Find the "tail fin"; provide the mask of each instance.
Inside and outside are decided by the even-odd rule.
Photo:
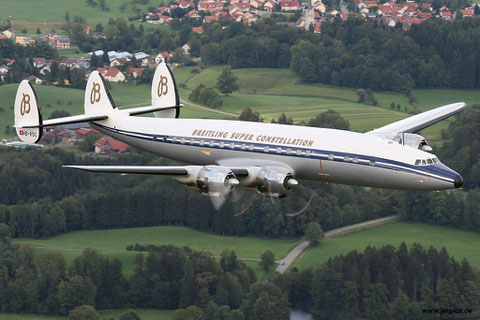
[[[151,92],[152,98],[152,107],[169,107],[176,106],[173,108],[154,112],[154,116],[158,118],[178,118],[180,113],[180,101],[177,87],[172,73],[167,64],[163,62],[157,66],[153,79]]]
[[[84,103],[84,109],[85,115],[89,116],[102,115],[108,115],[116,106],[112,98],[104,79],[98,71],[93,71],[90,76],[87,83],[85,92]]]
[[[23,142],[31,144],[36,143],[41,139],[43,130],[42,125],[42,114],[36,93],[32,86],[27,80],[23,80],[18,87],[14,107],[14,117],[16,132],[19,139]]]

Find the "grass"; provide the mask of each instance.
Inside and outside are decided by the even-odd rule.
[[[136,16],[137,14],[132,8],[131,1],[119,0],[110,0],[106,1],[108,7],[110,7],[110,12],[102,11],[98,6],[94,7],[88,6],[84,0],[80,1],[74,0],[44,0],[40,1],[34,0],[24,0],[20,1],[14,0],[2,0],[2,13],[0,20],[7,20],[8,16],[12,16],[14,21],[14,25],[17,35],[22,29],[26,28],[29,33],[34,33],[39,27],[43,34],[44,20],[46,25],[46,31],[49,32],[53,29],[60,32],[62,26],[65,22],[65,14],[68,10],[70,17],[70,21],[74,21],[75,16],[86,18],[88,24],[94,27],[100,22],[105,28],[108,24],[108,18],[123,18],[127,20],[128,24],[133,23],[138,26],[141,23],[133,21],[131,23],[127,18]],[[146,4],[144,5],[136,2],[135,6],[140,10],[139,13],[146,12],[149,6],[157,6],[164,1],[157,1]],[[145,30],[150,30],[158,28],[165,28],[165,26],[154,25],[146,23],[143,23]],[[128,3],[127,8],[122,13],[119,8],[124,3]]]
[[[445,246],[449,254],[459,261],[466,257],[470,264],[480,269],[480,234],[469,232],[447,227],[430,225],[418,223],[408,223],[398,222],[375,228],[331,238],[326,239],[320,243],[317,247],[311,248],[304,252],[300,258],[295,261],[293,265],[300,269],[312,267],[325,262],[331,257],[338,255],[345,254],[353,250],[362,251],[368,246],[374,246],[378,248],[388,244],[397,247],[404,241],[408,246],[414,243],[420,243],[426,249],[432,246],[439,250]]]
[[[14,243],[28,243],[38,247],[38,252],[45,250],[61,250],[68,262],[79,256],[84,248],[90,247],[98,250],[108,257],[121,259],[124,267],[124,272],[127,276],[133,274],[133,257],[138,252],[125,250],[128,245],[136,243],[162,245],[174,245],[179,247],[188,246],[195,250],[209,252],[215,256],[220,256],[224,249],[233,249],[239,258],[252,258],[259,259],[262,253],[268,249],[274,252],[277,259],[282,258],[297,244],[299,240],[271,239],[266,239],[246,237],[220,236],[202,232],[183,227],[170,227],[162,226],[158,227],[136,228],[72,232],[47,239],[15,239]],[[257,271],[261,270],[252,264],[257,263],[250,264]]]
[[[139,315],[141,319],[146,320],[169,320],[173,319],[173,310],[149,309],[116,309],[118,310],[103,311],[99,311],[100,319],[120,319],[118,318],[129,311],[135,311]],[[0,320],[53,320],[68,319],[68,316],[48,316],[40,315],[22,314],[4,313],[0,313]]]

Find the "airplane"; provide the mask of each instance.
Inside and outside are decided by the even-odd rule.
[[[152,106],[120,109],[115,105],[104,79],[98,71],[92,71],[85,89],[84,114],[48,120],[44,120],[35,90],[27,80],[23,80],[18,87],[14,107],[15,126],[18,137],[24,143],[35,144],[41,140],[43,127],[72,123],[89,122],[92,127],[105,134],[130,145],[158,155],[191,164],[183,166],[108,166],[64,165],[64,167],[92,172],[104,172],[126,174],[147,174],[172,176],[177,182],[209,196],[215,209],[220,209],[232,191],[240,188],[253,191],[272,198],[284,197],[299,184],[298,180],[308,180],[379,188],[428,191],[461,188],[463,180],[459,174],[442,163],[433,153],[426,139],[417,132],[462,111],[466,105],[462,102],[439,107],[364,133],[333,129],[228,120],[179,119],[181,105],[175,80],[168,64],[160,63],[155,72],[151,89]],[[136,115],[152,112],[155,117],[136,117]]]

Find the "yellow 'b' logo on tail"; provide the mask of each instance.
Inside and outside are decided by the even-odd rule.
[[[30,99],[30,95],[28,94],[23,94],[23,98],[20,105],[20,112],[22,116],[29,113],[31,110]]]
[[[90,99],[92,105],[93,104],[96,102],[99,102],[101,97],[100,90],[100,84],[93,82],[93,86],[91,91],[91,95]]]
[[[168,92],[168,85],[167,87],[168,82],[168,78],[163,76],[160,76],[160,81],[159,81],[157,93],[160,98],[162,95],[166,95]]]

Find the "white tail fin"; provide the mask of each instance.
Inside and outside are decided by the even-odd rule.
[[[168,107],[177,106],[175,108],[154,112],[154,116],[158,118],[178,118],[180,111],[180,102],[177,87],[172,73],[168,66],[163,62],[157,66],[153,79],[151,92],[152,96],[152,107]]]
[[[84,100],[84,109],[85,115],[89,116],[98,115],[108,115],[116,107],[108,89],[105,81],[98,71],[93,71],[90,76],[87,83],[86,88]]]
[[[23,80],[18,87],[14,107],[14,117],[16,132],[21,141],[30,144],[36,143],[41,139],[43,130],[42,125],[42,115],[36,93],[31,85],[27,80]]]

